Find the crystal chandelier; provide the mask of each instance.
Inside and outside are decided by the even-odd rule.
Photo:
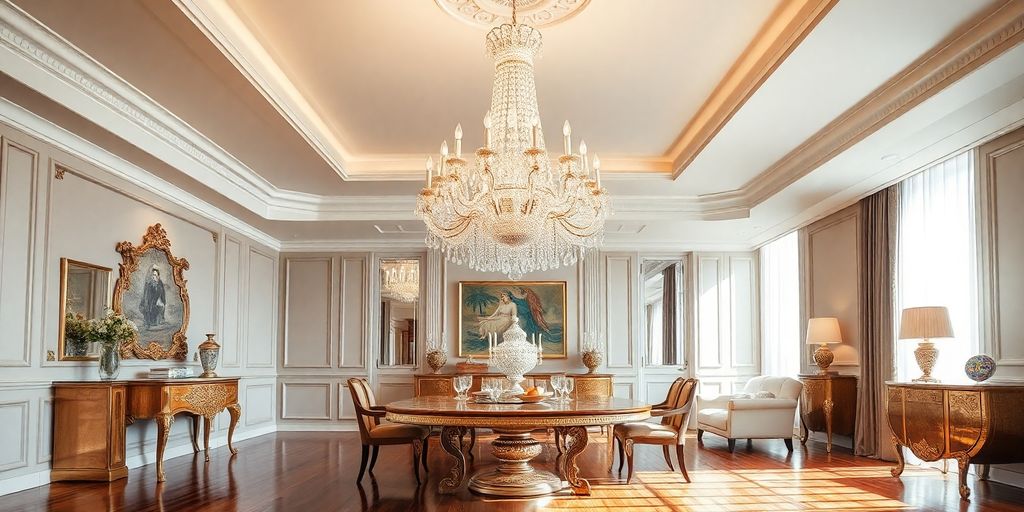
[[[426,187],[419,193],[416,212],[429,228],[425,244],[443,252],[448,260],[478,271],[504,273],[514,280],[527,273],[574,264],[588,248],[598,248],[603,242],[604,222],[610,211],[607,192],[601,185],[599,157],[588,160],[586,143],[581,141],[578,153],[572,151],[570,126],[567,120],[563,127],[563,154],[552,161],[546,151],[537,102],[533,63],[542,46],[541,33],[534,28],[516,21],[515,1],[513,2],[512,23],[493,28],[486,36],[486,51],[496,61],[490,111],[483,117],[486,145],[475,152],[475,165],[470,165],[462,153],[462,125],[455,128],[455,151],[451,154],[446,140],[441,144],[439,168],[435,171],[432,156],[426,162]]]
[[[408,261],[400,260],[396,261],[381,262],[381,297],[404,303],[415,302],[419,296],[419,280],[418,261]]]

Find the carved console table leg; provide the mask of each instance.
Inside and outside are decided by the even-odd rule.
[[[962,499],[968,499],[971,492],[967,484],[967,477],[970,461],[970,456],[963,452],[954,454],[958,463],[958,467],[959,493]]]
[[[230,415],[230,421],[227,442],[229,450],[233,455],[238,453],[238,450],[232,446],[233,435],[241,414],[241,406],[237,403],[235,403],[226,407]]]
[[[559,433],[565,448],[565,455],[561,461],[560,473],[570,486],[575,495],[590,495],[591,491],[589,482],[579,476],[579,468],[576,462],[578,457],[585,449],[588,443],[588,433],[586,427],[580,426],[572,427],[559,427]]]
[[[903,451],[903,447],[894,435],[891,439],[895,449],[897,460],[896,466],[891,469],[891,475],[894,477],[899,477],[902,473],[904,469],[905,463]]]
[[[213,417],[209,416],[204,416],[203,420],[204,428],[204,448],[205,462],[210,462],[210,452],[209,447],[210,435],[212,428]]]
[[[462,440],[468,429],[463,427],[446,426],[442,428],[439,440],[442,448],[454,459],[454,464],[448,475],[440,481],[439,490],[440,494],[450,494],[456,492],[462,485],[466,475],[466,459],[463,451],[463,445]]]
[[[169,414],[162,414],[155,417],[157,425],[157,482],[165,482],[164,461],[164,454],[168,440],[171,427],[173,423],[173,415]]]
[[[200,450],[198,442],[200,427],[199,419],[200,419],[199,415],[191,414],[191,439],[194,453],[199,453]]]
[[[834,404],[832,400],[825,400],[823,403],[823,409],[825,418],[827,442],[827,452],[831,454],[832,446],[832,415]]]

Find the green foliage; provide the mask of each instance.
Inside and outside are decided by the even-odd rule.
[[[72,343],[86,343],[88,338],[88,332],[90,327],[89,320],[79,313],[72,313],[68,312],[65,316],[64,329],[65,339]]]
[[[494,304],[498,303],[498,297],[486,292],[481,288],[475,288],[468,293],[464,298],[463,296],[464,305],[476,310],[481,315],[485,314],[485,308],[490,304]]]

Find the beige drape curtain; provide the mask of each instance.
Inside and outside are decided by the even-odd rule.
[[[895,310],[894,293],[898,229],[899,191],[897,183],[860,201],[861,226],[859,247],[862,267],[859,303],[861,312],[860,329],[862,335],[861,358],[861,375],[854,446],[856,455],[876,457],[885,460],[895,460],[895,452],[890,440],[891,434],[885,416],[885,381],[894,378],[895,346]]]

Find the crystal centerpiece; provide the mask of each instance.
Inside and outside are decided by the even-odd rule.
[[[521,385],[524,375],[536,367],[541,361],[542,356],[539,346],[528,341],[526,332],[519,325],[518,318],[514,318],[513,324],[503,335],[503,342],[490,346],[490,363],[506,376],[510,384],[509,392],[513,394],[521,394],[525,392]]]

